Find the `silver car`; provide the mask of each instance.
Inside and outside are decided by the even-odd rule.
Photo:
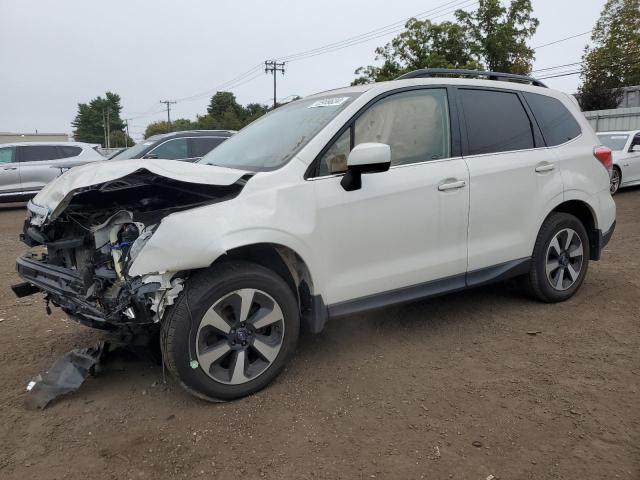
[[[91,162],[105,159],[95,149],[96,145],[78,142],[26,142],[24,143],[0,144],[0,203],[7,202],[24,201],[34,196],[43,186],[69,168]]]

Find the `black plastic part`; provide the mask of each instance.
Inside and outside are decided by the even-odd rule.
[[[22,282],[22,283],[11,285],[11,289],[18,298],[21,298],[32,295],[39,292],[41,290],[35,286],[28,282]]]
[[[328,307],[329,318],[339,317],[377,309],[393,305],[397,305],[433,297],[501,281],[528,273],[530,266],[530,257],[524,258],[481,269],[465,274],[460,274],[408,287],[401,288],[330,305]]]
[[[548,88],[543,82],[528,76],[499,72],[459,69],[429,68],[425,68],[412,71],[402,75],[395,79],[399,80],[417,78],[429,78],[447,75],[453,75],[461,77],[484,78],[491,80],[506,81],[511,81],[526,82],[539,87]]]
[[[615,219],[610,228],[607,232],[603,233],[602,230],[598,229],[591,230],[589,233],[590,249],[590,259],[596,261],[601,260],[602,251],[606,246],[609,242],[612,237],[615,230],[616,224]]]
[[[376,173],[388,171],[390,167],[390,162],[378,163],[353,166],[349,166],[347,171],[341,180],[340,185],[347,191],[359,190],[362,186],[361,174]]]
[[[327,308],[323,300],[321,295],[315,295],[311,297],[311,308],[302,316],[301,320],[305,329],[311,333],[316,334],[320,333],[324,328],[329,316]]]

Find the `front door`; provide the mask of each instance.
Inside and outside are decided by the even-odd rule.
[[[383,293],[396,292],[399,300],[412,287],[420,288],[428,282],[444,279],[447,288],[462,288],[467,264],[466,251],[468,211],[468,170],[461,157],[453,158],[447,92],[444,88],[426,88],[396,93],[382,98],[361,114],[329,148],[319,160],[320,164],[313,182],[317,205],[318,247],[323,263],[326,303],[330,305]],[[391,168],[386,172],[363,175],[361,189],[345,192],[340,183],[350,148],[362,142],[387,143],[391,149]]]

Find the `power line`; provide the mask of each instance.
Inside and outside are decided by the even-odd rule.
[[[592,32],[592,30],[588,30],[588,31],[577,34],[567,37],[554,41],[534,47],[532,47],[532,50],[536,50],[542,48],[559,43],[575,38],[586,35]]]

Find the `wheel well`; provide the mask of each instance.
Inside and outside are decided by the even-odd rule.
[[[585,228],[589,237],[590,255],[590,259],[597,260],[600,258],[601,232],[597,230],[596,221],[593,213],[589,206],[584,202],[577,200],[570,200],[559,205],[552,211],[555,212],[568,213],[578,218]]]
[[[316,334],[321,331],[326,319],[326,309],[320,297],[314,295],[314,288],[309,269],[305,262],[294,250],[281,245],[269,243],[259,243],[235,248],[228,251],[214,263],[222,262],[231,259],[240,259],[253,262],[271,270],[285,280],[297,297],[303,325]]]
[[[584,226],[586,230],[590,233],[595,230],[596,226],[594,216],[589,206],[584,202],[576,200],[571,200],[558,205],[553,211],[555,212],[568,213],[578,218]]]

